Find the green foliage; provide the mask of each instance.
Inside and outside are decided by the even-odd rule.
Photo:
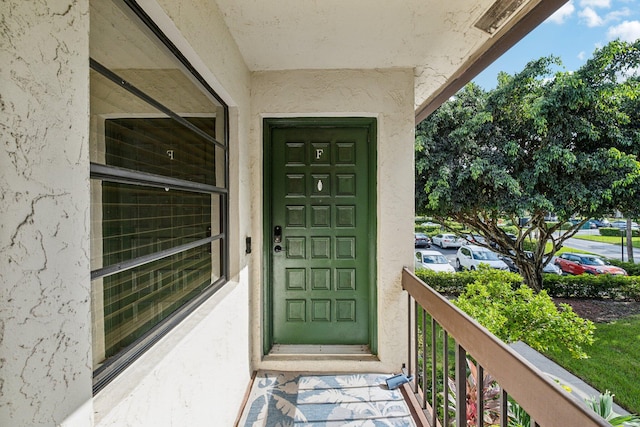
[[[640,264],[636,263],[620,261],[621,260],[619,260],[612,259],[608,261],[613,265],[623,268],[629,275],[630,276],[640,276]]]
[[[615,401],[631,413],[640,413],[640,361],[638,357],[640,353],[640,341],[637,336],[640,329],[640,315],[623,318],[609,323],[598,323],[594,335],[595,341],[589,351],[589,359],[575,359],[566,351],[555,351],[544,354],[598,390],[611,390],[615,395]]]
[[[501,74],[498,86],[488,93],[472,83],[468,85],[417,126],[416,134],[416,209],[435,218],[450,218],[500,245],[499,250],[505,256],[510,250],[522,254],[524,241],[532,234],[541,242],[540,250],[531,257],[518,256],[517,261],[528,285],[540,290],[543,264],[581,224],[564,225],[575,214],[583,218],[602,217],[616,209],[625,212],[635,211],[640,193],[640,126],[640,79],[627,77],[630,71],[640,66],[640,40],[632,44],[615,41],[596,51],[592,59],[575,72],[552,73],[552,66],[560,61],[551,57],[530,62],[521,72],[514,75]],[[517,231],[519,238],[515,243],[505,236],[497,223],[506,216],[515,225],[522,216],[531,220]],[[545,223],[544,218],[549,211],[558,215],[559,224]],[[547,242],[553,242],[548,253],[543,252]]]
[[[611,236],[620,237],[623,232],[625,237],[626,237],[626,230],[622,230],[622,231],[618,228],[600,228],[599,230],[599,234],[603,236]],[[640,237],[640,230],[632,230],[632,237]]]
[[[550,349],[566,348],[575,358],[587,358],[584,347],[592,344],[594,327],[593,322],[578,317],[569,305],[562,304],[558,308],[544,290],[536,295],[532,289],[524,285],[514,290],[509,284],[495,278],[492,273],[479,277],[477,281],[469,285],[464,293],[459,296],[455,302],[458,307],[474,318],[495,335],[507,343],[521,340],[538,351],[546,351]]]
[[[612,275],[593,275],[585,274],[577,276],[564,276],[549,274],[544,274],[543,288],[550,297],[575,298],[640,300],[640,264],[623,263],[619,261],[612,261],[612,263],[626,269],[632,275],[628,276]],[[475,271],[462,271],[455,274],[434,272],[426,269],[418,269],[415,274],[428,285],[439,292],[448,295],[459,295],[465,291],[468,285],[478,281],[486,281],[488,277],[502,281],[507,284],[514,290],[523,284],[523,278],[518,274],[491,269],[482,269]]]
[[[613,426],[624,427],[640,427],[640,417],[634,414],[628,415],[622,415],[616,414],[613,410],[613,396],[609,390],[606,390],[604,394],[601,393],[597,398],[593,397],[585,400],[587,406],[607,421]]]
[[[598,275],[583,274],[578,276],[545,275],[543,287],[550,296],[567,298],[618,299],[633,300],[640,301],[640,276],[625,276],[604,274]]]
[[[440,293],[448,295],[459,295],[465,291],[468,285],[478,281],[495,280],[500,280],[515,289],[523,284],[523,278],[519,274],[481,267],[479,270],[464,270],[454,274],[448,273],[440,273],[425,269],[418,269],[414,274],[432,288]]]
[[[431,237],[432,236],[441,232],[441,227],[436,225],[437,226],[428,226],[416,225],[415,227],[415,231],[424,233]]]
[[[531,427],[531,419],[528,413],[516,402],[510,398],[509,401],[509,414],[508,427]]]

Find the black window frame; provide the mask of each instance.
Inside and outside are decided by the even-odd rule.
[[[103,277],[142,265],[203,244],[220,240],[220,277],[208,285],[202,292],[157,324],[143,336],[95,369],[93,375],[93,392],[94,396],[164,336],[180,323],[196,308],[208,299],[228,282],[230,265],[229,232],[229,107],[180,51],[135,0],[120,0],[129,7],[138,18],[185,68],[192,76],[221,106],[224,114],[223,133],[222,142],[212,138],[157,101],[135,87],[93,59],[89,57],[89,67],[131,93],[207,139],[213,144],[221,148],[224,154],[224,187],[208,185],[96,163],[90,163],[90,178],[115,182],[215,194],[220,195],[221,227],[220,233],[189,244],[176,247],[118,264],[91,271],[91,280]]]

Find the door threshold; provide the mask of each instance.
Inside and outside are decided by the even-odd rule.
[[[296,359],[314,359],[312,360],[324,359],[341,360],[339,359],[358,360],[378,360],[377,356],[372,353],[368,345],[289,345],[277,344],[273,346],[268,355],[265,355],[264,360],[279,360],[295,358]]]

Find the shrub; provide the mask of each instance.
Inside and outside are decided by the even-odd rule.
[[[635,276],[603,275],[593,275],[585,274],[577,276],[561,276],[553,274],[544,274],[543,288],[550,297],[575,298],[606,299],[620,299],[640,301],[640,276],[634,269],[640,269],[640,265],[618,262],[613,263],[634,272]],[[420,269],[415,272],[418,277],[435,290],[441,293],[454,296],[463,293],[468,285],[482,278],[491,277],[509,284],[512,289],[516,289],[523,284],[523,278],[517,274],[491,269],[482,269],[475,271],[463,271],[455,274],[434,272],[426,269]],[[630,269],[626,264],[635,265]]]
[[[640,276],[640,264],[629,262],[620,261],[620,260],[611,259],[609,260],[611,264],[622,268],[626,270],[630,277],[631,276]]]
[[[571,298],[614,299],[628,299],[640,301],[640,276],[624,276],[603,274],[599,275],[582,274],[578,276],[570,276],[544,275],[543,288],[550,296],[557,297]]]
[[[456,300],[455,304],[499,338],[508,343],[520,340],[539,351],[567,349],[574,358],[587,358],[584,347],[593,344],[593,332],[595,328],[591,321],[580,318],[568,304],[561,304],[557,308],[551,298],[544,290],[537,294],[525,284],[515,290],[498,276],[486,270],[478,270],[486,275],[478,277]]]
[[[600,228],[599,230],[599,234],[603,236],[612,236],[619,237],[624,233],[625,237],[626,235],[626,231],[618,228]],[[640,237],[640,230],[632,230],[632,237]]]
[[[415,231],[423,233],[429,235],[430,237],[441,232],[441,227],[438,225],[430,226],[416,225],[415,227]]]
[[[485,281],[489,279],[494,280],[502,280],[510,286],[516,288],[523,284],[523,277],[517,274],[488,268],[483,266],[478,270],[469,271],[467,270],[453,274],[449,273],[440,273],[425,269],[418,269],[415,275],[432,288],[438,292],[449,295],[458,295],[464,292],[469,284],[473,283],[479,280]]]

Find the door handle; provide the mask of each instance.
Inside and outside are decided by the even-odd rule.
[[[277,224],[274,228],[273,233],[273,242],[275,245],[273,249],[275,253],[278,253],[282,251],[282,245],[281,247],[282,239],[282,227],[278,225]]]

